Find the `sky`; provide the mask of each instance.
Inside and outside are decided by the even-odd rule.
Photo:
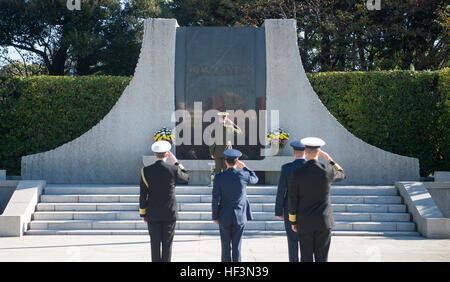
[[[13,60],[23,61],[22,60],[22,58],[20,56],[13,47],[8,47],[8,57]],[[7,61],[0,59],[0,67],[5,65],[6,63],[7,65]]]

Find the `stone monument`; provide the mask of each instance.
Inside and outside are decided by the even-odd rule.
[[[311,136],[320,137],[327,142],[324,148],[345,170],[347,178],[342,184],[386,184],[393,185],[395,181],[415,181],[419,179],[419,163],[417,159],[398,155],[382,150],[364,142],[349,132],[331,115],[315,93],[306,76],[298,50],[296,20],[266,20],[260,28],[179,27],[175,19],[146,19],[145,23],[144,36],[139,60],[132,80],[110,112],[95,126],[81,136],[61,146],[49,151],[22,157],[22,179],[45,179],[49,183],[138,183],[140,167],[154,162],[150,148],[154,132],[163,126],[176,127],[172,114],[178,109],[192,110],[196,101],[202,102],[202,110],[215,109],[219,111],[243,109],[266,110],[263,119],[268,125],[273,118],[271,110],[279,114],[279,125],[290,133],[291,140]],[[255,170],[265,172],[265,184],[276,184],[281,165],[292,160],[292,150],[288,145],[281,156],[262,156],[257,153],[260,147],[244,146],[242,150],[248,152],[247,166]],[[180,161],[191,173],[191,184],[209,184],[209,161],[204,151],[205,145],[191,147],[175,144]],[[188,153],[193,150],[198,154],[192,158]],[[206,124],[201,121],[203,130]]]

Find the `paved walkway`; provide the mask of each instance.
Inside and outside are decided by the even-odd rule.
[[[130,236],[102,236],[98,235],[88,236],[63,236],[53,235],[46,236],[0,237],[0,261],[8,261],[12,262],[31,261],[61,262],[68,261],[129,261],[136,262],[149,261],[150,254],[149,237],[140,235]],[[427,239],[420,237],[359,237],[333,236],[331,245],[329,261],[356,261],[360,262],[375,261],[419,261],[428,262],[443,261],[450,262],[450,239]],[[218,236],[207,236],[175,235],[172,260],[179,262],[191,262],[195,261],[212,262],[220,261],[220,240]],[[244,238],[242,247],[243,251],[242,257],[243,261],[257,262],[274,261],[287,261],[287,239],[282,236],[253,236]]]

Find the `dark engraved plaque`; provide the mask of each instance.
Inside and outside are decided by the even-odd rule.
[[[256,110],[257,116],[265,107],[266,74],[265,65],[265,47],[264,28],[238,27],[179,27],[177,30],[175,68],[175,108],[190,111],[192,119],[192,144],[194,144],[194,103],[201,102],[203,112],[214,108],[219,111],[238,110],[245,112],[249,110]],[[182,159],[210,159],[208,147],[202,139],[202,145],[194,145],[176,144],[177,156]],[[250,143],[249,134],[249,123],[247,119],[245,129],[245,145],[239,145],[236,137],[233,147],[241,150],[244,154],[243,158],[254,159],[260,159],[260,148],[259,141]],[[202,132],[208,126],[212,122],[202,122]]]

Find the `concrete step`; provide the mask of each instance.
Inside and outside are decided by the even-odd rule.
[[[139,200],[139,195],[41,195],[41,202],[44,203],[119,203],[137,203]],[[212,199],[212,195],[177,195],[176,198],[178,203],[211,203]],[[275,202],[275,195],[247,195],[250,202],[260,203],[271,202]]]
[[[354,186],[356,185],[350,186],[344,186],[336,185],[331,187],[331,195],[342,195],[365,196],[379,196],[383,195],[388,196],[393,196],[398,195],[398,189],[394,186]]]
[[[29,223],[29,230],[102,230],[106,229],[111,230],[147,230],[147,224],[140,220],[34,220]],[[338,231],[415,231],[415,227],[414,223],[408,222],[375,222],[353,221],[336,221],[335,226],[333,230]],[[273,231],[284,231],[284,221],[273,221],[253,220],[246,223],[246,230]],[[211,221],[185,220],[177,220],[176,230],[214,230],[219,227]]]
[[[51,195],[43,194],[40,198],[40,203],[137,203],[139,200],[139,195]],[[331,196],[332,203],[341,204],[351,203],[354,204],[393,204],[402,202],[400,196]],[[176,198],[178,203],[211,203],[212,199],[212,195],[177,195]],[[276,199],[276,195],[248,195],[249,203],[274,203]]]
[[[350,213],[344,213],[334,212],[333,215],[335,221],[359,221],[382,222],[391,222],[395,221],[400,222],[409,222],[411,218],[408,213],[358,213],[354,212]]]
[[[139,194],[139,186],[133,186],[107,185],[95,186],[89,185],[83,186],[63,185],[63,186],[51,184],[45,188],[44,193],[50,195],[56,194],[59,195],[64,194],[68,195],[73,194],[81,195],[98,194]],[[212,191],[212,187],[204,186],[197,186],[192,185],[188,186],[176,186],[176,194],[179,195],[211,195]],[[247,194],[270,195],[276,195],[276,186],[247,186]]]
[[[149,235],[147,230],[118,230],[113,230],[29,230],[24,233],[27,235],[145,235]],[[219,236],[219,230],[176,230],[176,235],[208,235]],[[244,236],[262,235],[273,236],[284,236],[286,231],[268,231],[248,230],[244,230]]]
[[[333,203],[332,204],[333,211],[338,212],[398,212],[396,213],[406,212],[406,205],[394,203],[395,204],[376,204],[364,204],[342,203],[337,204]],[[180,211],[211,211],[211,203],[179,203],[178,205]],[[250,204],[253,211],[260,211],[275,212],[275,203],[255,203],[251,202]]]
[[[36,211],[116,211],[120,210],[125,211],[138,211],[139,207],[139,203],[38,203],[36,207]]]
[[[33,216],[33,220],[140,220],[139,212],[134,211],[115,211],[99,212],[95,211],[89,212],[63,211],[61,212],[36,212]],[[211,212],[178,212],[179,220],[211,220],[212,216]],[[253,215],[256,220],[277,220],[277,218],[273,212],[254,212]]]
[[[57,212],[35,212],[32,219],[35,220],[139,220],[140,218],[139,214],[135,211],[61,211]],[[347,213],[335,212],[334,215],[335,220],[350,221],[399,221],[409,221],[411,216],[407,213]],[[202,211],[202,212],[195,211],[195,212],[182,211],[178,213],[179,217],[179,220],[211,220],[211,212]],[[253,212],[254,220],[278,220],[278,219],[273,212]]]
[[[24,235],[148,235],[148,230],[27,230]],[[394,237],[399,236],[420,236],[419,232],[411,231],[332,231],[333,236],[390,236]],[[218,230],[177,230],[175,234],[178,235],[207,235],[218,236],[220,235]],[[269,237],[272,236],[285,236],[285,231],[268,231],[248,230],[244,230],[244,240],[245,236],[264,235]]]
[[[35,210],[39,212],[42,211],[132,211],[137,213],[139,207],[138,203],[38,203]],[[385,213],[389,212],[400,213],[406,212],[406,205],[402,204],[332,204],[333,210],[335,212],[378,212]],[[203,211],[207,211],[211,212],[211,203],[178,203],[178,211],[194,211],[198,212]],[[275,208],[275,203],[259,203],[261,204],[251,203],[252,212],[274,212]]]
[[[139,186],[135,185],[108,185],[92,184],[94,185],[86,184],[47,184],[43,192],[45,194],[76,194],[80,195],[95,194],[131,194],[129,195],[139,194]]]
[[[338,212],[336,211],[343,212],[375,212],[386,213],[391,212],[398,213],[402,213],[407,211],[406,205],[404,204],[332,204],[333,210],[333,211]]]
[[[177,186],[176,189],[176,194],[179,195],[211,195],[212,193],[212,187],[210,186]],[[277,191],[277,190],[276,186],[248,186],[246,191],[248,196],[249,195],[276,195]]]
[[[55,194],[78,195],[84,195],[95,194],[99,195],[112,194],[124,194],[126,195],[139,194],[139,187],[131,185],[76,185],[48,184],[44,191],[44,194],[51,195]],[[364,195],[369,196],[380,195],[393,196],[398,195],[396,188],[393,186],[344,186],[334,185],[331,190],[331,195]],[[191,186],[176,186],[176,195],[211,195],[213,187],[189,185]],[[271,186],[262,185],[258,186],[247,186],[247,195],[276,195],[277,190],[277,186]]]
[[[112,229],[131,230],[136,229],[143,230],[147,230],[147,224],[141,220],[32,220],[29,225],[30,229],[34,229],[43,230],[47,229],[60,230],[77,230]],[[195,229],[207,230],[218,229],[218,226],[210,220],[177,220],[176,229],[188,230]],[[280,231],[284,230],[284,223],[281,221],[249,221],[245,227],[249,230],[276,230]]]

